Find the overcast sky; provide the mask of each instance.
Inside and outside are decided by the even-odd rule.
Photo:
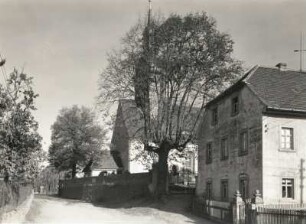
[[[147,11],[148,0],[0,0],[0,54],[7,59],[6,68],[7,72],[12,71],[13,68],[24,69],[26,73],[34,77],[35,89],[40,95],[37,101],[37,109],[36,116],[40,124],[39,130],[44,139],[44,149],[48,148],[51,133],[50,128],[61,108],[75,104],[93,106],[97,93],[97,82],[100,72],[106,67],[106,53],[120,44],[120,39],[139,18],[144,16]],[[166,15],[172,12],[183,14],[190,12],[204,11],[217,19],[219,29],[230,34],[235,42],[234,51],[235,57],[245,62],[245,66],[249,67],[257,64],[273,66],[279,62],[286,62],[290,68],[299,69],[299,55],[292,50],[299,48],[299,36],[301,31],[306,32],[306,0],[201,0],[153,0],[153,8],[155,12],[159,11]],[[3,81],[1,74],[0,80]]]

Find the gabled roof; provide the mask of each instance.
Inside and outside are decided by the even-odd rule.
[[[92,170],[97,169],[118,169],[118,167],[115,162],[113,157],[110,152],[111,151],[103,150],[102,153],[98,153],[100,154],[97,159],[95,159],[93,163],[91,168]]]
[[[103,150],[102,151],[96,152],[96,153],[93,159],[90,160],[82,171],[83,172],[90,172],[93,170],[100,169],[104,170],[107,169],[114,170],[118,169],[118,167],[115,162],[113,157],[110,152],[111,151]]]
[[[137,106],[134,100],[128,99],[121,99],[120,101],[119,99],[119,104],[117,113],[121,113],[123,121],[127,130],[127,131],[129,138],[134,138],[141,137],[143,133],[144,127],[144,121],[143,116],[141,111]]]
[[[206,105],[209,106],[215,103],[224,97],[244,86],[248,86],[267,108],[276,110],[293,111],[306,112],[306,73],[290,70],[282,70],[278,68],[265,67],[261,66],[255,66],[233,85],[227,89],[213,100]]]

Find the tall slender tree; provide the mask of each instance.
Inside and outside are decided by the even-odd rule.
[[[35,109],[35,99],[39,96],[34,91],[32,87],[32,79],[22,72],[20,73],[15,68],[6,81],[5,85],[0,85],[0,173],[5,176],[5,180],[20,181],[32,181],[38,173],[39,164],[43,159],[43,155],[41,145],[41,136],[37,133],[38,123],[32,114]],[[1,63],[3,67],[4,61],[2,59]]]

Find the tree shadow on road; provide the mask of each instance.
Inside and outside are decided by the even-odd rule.
[[[214,222],[199,217],[192,214],[192,201],[193,195],[189,194],[180,194],[176,195],[169,195],[160,200],[155,200],[152,198],[141,198],[129,200],[130,201],[120,202],[119,200],[115,200],[112,202],[97,202],[93,203],[95,206],[107,208],[120,209],[124,210],[127,213],[132,213],[136,215],[138,214],[140,215],[147,214],[151,214],[154,209],[171,214],[179,214],[186,217],[189,220],[185,220],[186,223],[203,224],[213,224]]]
[[[132,199],[124,202],[119,198],[114,198],[114,200],[110,202],[87,202],[79,200],[71,199],[66,199],[58,197],[58,195],[37,195],[34,197],[44,200],[44,199],[57,201],[61,201],[68,205],[76,204],[81,203],[92,204],[96,207],[101,207],[111,209],[119,209],[126,214],[138,216],[147,215],[162,216],[163,219],[167,219],[167,223],[172,223],[171,218],[178,215],[181,215],[180,219],[183,223],[200,224],[215,224],[212,221],[193,215],[191,209],[193,195],[189,194],[179,194],[175,195],[170,195],[166,196],[162,199],[158,200],[148,197]],[[30,216],[28,220],[31,220]]]

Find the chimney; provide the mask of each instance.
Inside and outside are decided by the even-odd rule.
[[[285,63],[281,63],[283,62],[276,64],[276,66],[274,67],[276,67],[281,71],[282,71],[286,70],[287,64]]]

